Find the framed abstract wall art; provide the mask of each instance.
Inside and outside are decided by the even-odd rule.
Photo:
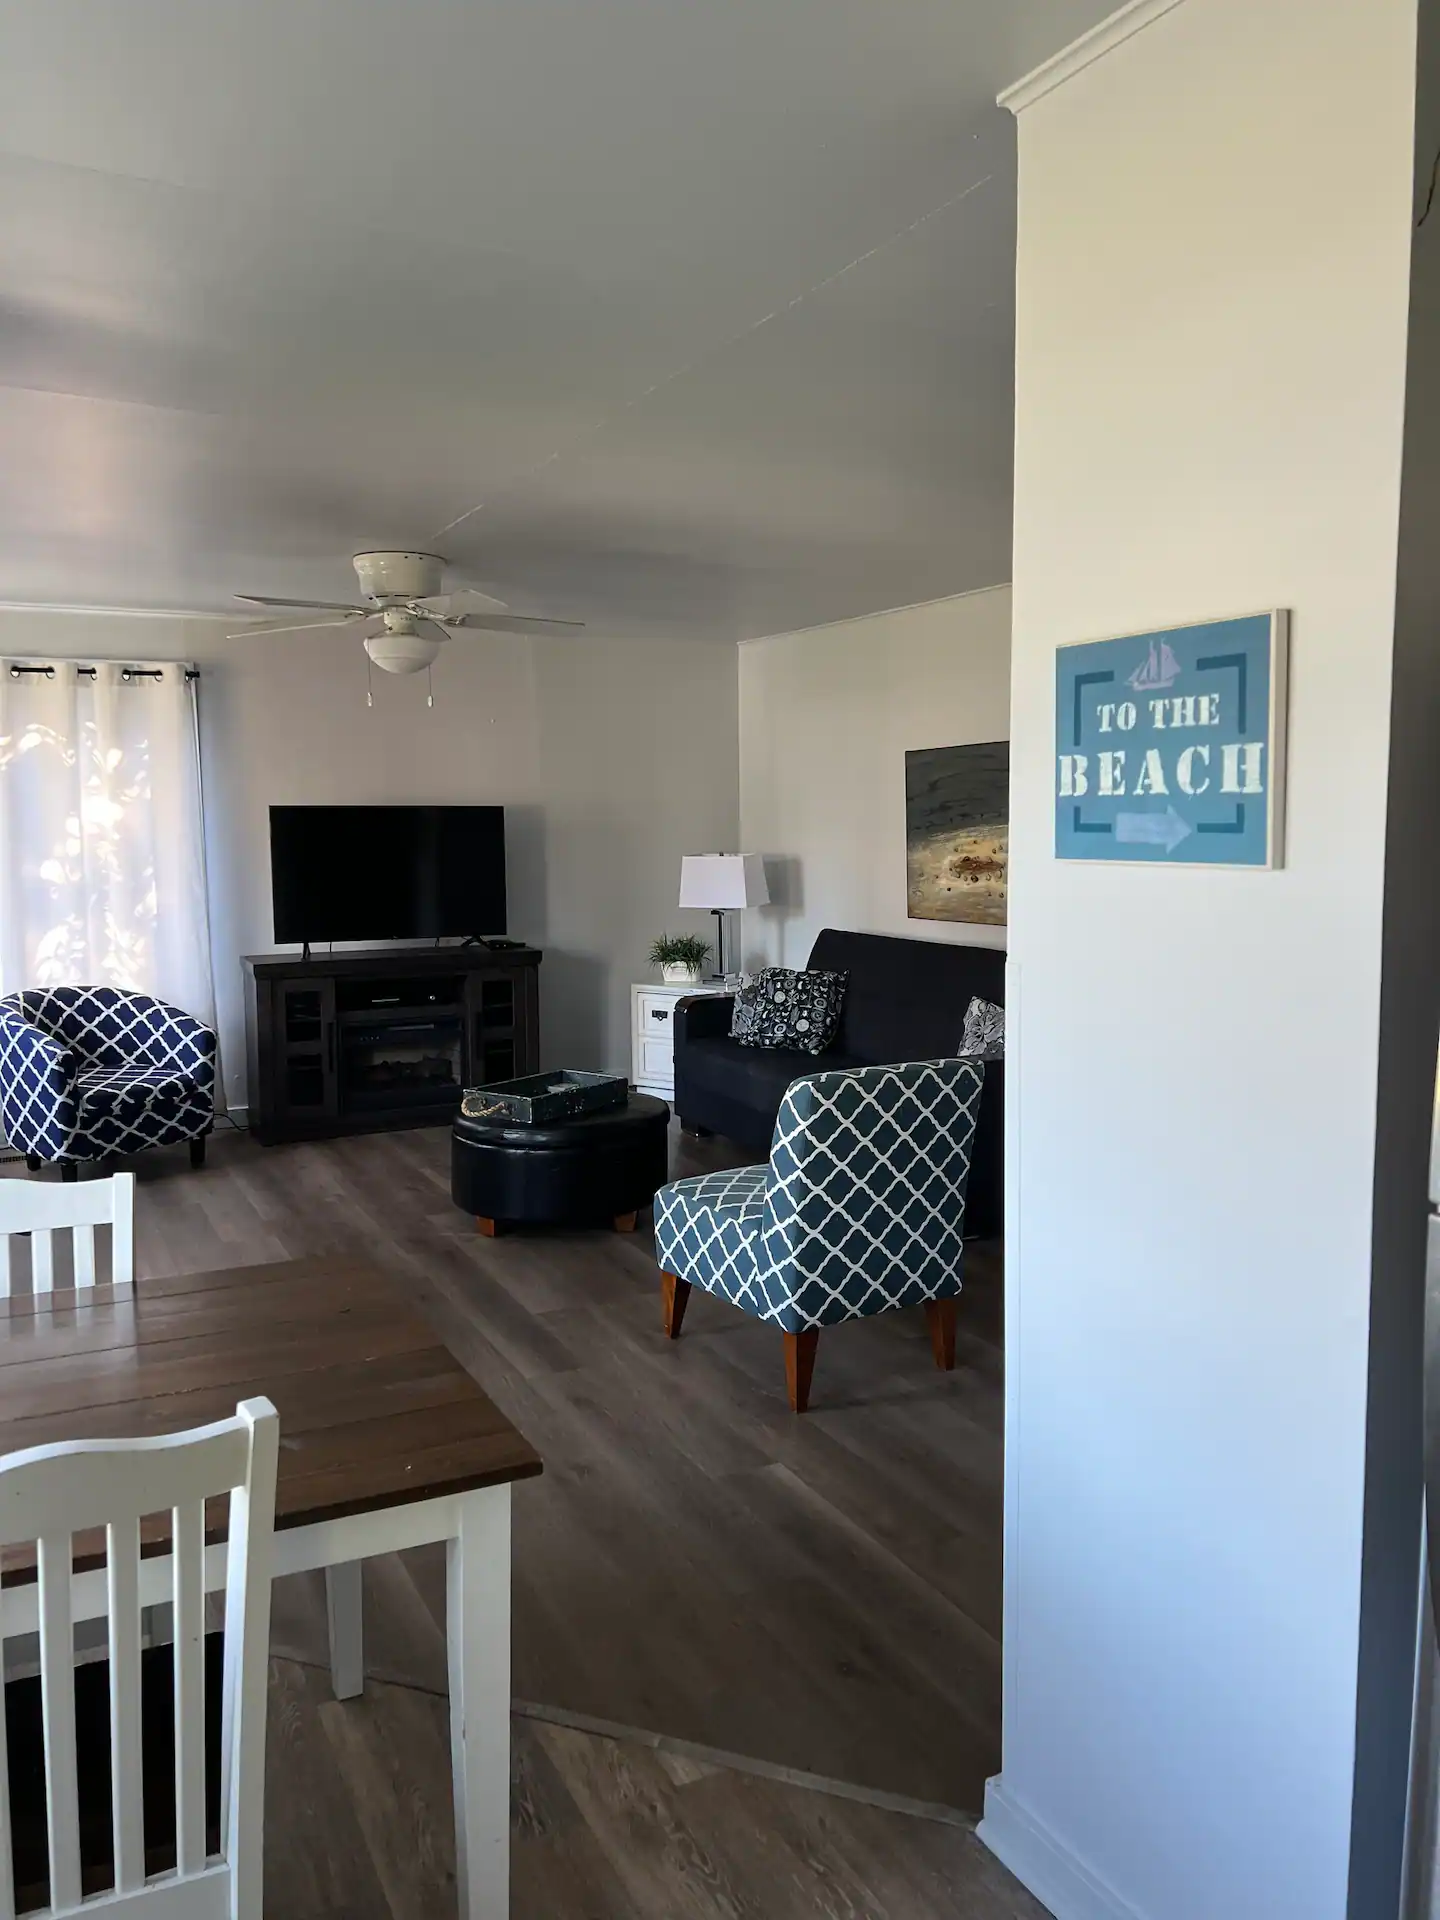
[[[1007,916],[1009,792],[1009,742],[1002,741],[910,751],[905,757],[907,885],[908,918],[1003,925]]]

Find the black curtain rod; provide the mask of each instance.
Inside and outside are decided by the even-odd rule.
[[[9,669],[10,677],[17,678],[30,674],[39,674],[53,681],[56,669],[54,664],[11,664]],[[120,680],[125,683],[145,679],[163,679],[164,668],[150,669],[126,666],[121,669]],[[96,677],[98,669],[93,665],[76,665],[75,670],[77,677]],[[184,677],[187,682],[196,680],[201,676],[197,668],[185,668]]]

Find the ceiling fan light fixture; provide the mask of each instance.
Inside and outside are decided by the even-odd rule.
[[[442,640],[429,634],[412,631],[393,631],[388,628],[364,640],[365,650],[375,665],[384,671],[395,674],[414,674],[431,666],[440,652]]]

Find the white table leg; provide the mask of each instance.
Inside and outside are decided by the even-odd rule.
[[[364,1683],[362,1566],[359,1560],[327,1566],[325,1570],[327,1611],[333,1690],[338,1701],[362,1694]]]
[[[447,1542],[447,1633],[456,1837],[458,1904],[462,1920],[507,1920],[509,1909],[509,1845],[511,1652],[510,1637],[511,1583],[510,1486],[501,1485],[460,1496],[458,1534]]]

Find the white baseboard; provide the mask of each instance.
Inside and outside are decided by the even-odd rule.
[[[1003,1775],[987,1782],[984,1816],[977,1829],[979,1838],[1058,1920],[1143,1920],[1141,1916],[1094,1876],[1091,1871],[1047,1831],[1032,1814],[1006,1792]]]

